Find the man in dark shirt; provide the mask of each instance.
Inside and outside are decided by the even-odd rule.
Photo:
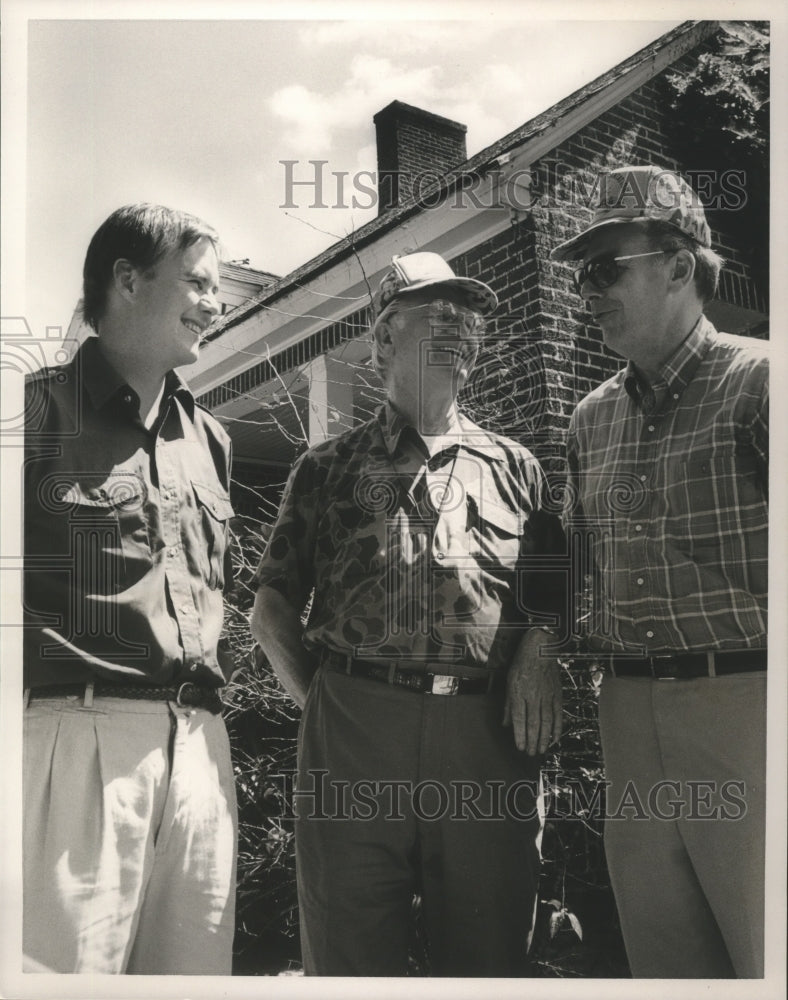
[[[84,317],[98,335],[85,342],[69,365],[34,374],[26,387],[25,534],[24,950],[32,965],[58,972],[190,974],[230,973],[234,917],[236,810],[233,778],[218,689],[228,679],[217,653],[228,573],[230,445],[223,428],[201,407],[173,369],[196,360],[204,331],[218,311],[218,238],[214,230],[192,215],[142,203],[117,210],[100,227],[89,245],[84,268]]]
[[[381,286],[378,317],[373,332],[373,359],[387,390],[387,401],[372,420],[303,454],[293,471],[261,566],[252,629],[285,687],[302,709],[296,801],[297,870],[304,968],[308,975],[406,975],[413,891],[421,894],[431,973],[443,976],[512,976],[524,974],[536,899],[540,835],[538,758],[562,729],[557,659],[539,653],[551,640],[538,625],[555,623],[561,604],[533,561],[561,551],[560,526],[544,509],[544,477],[525,446],[480,428],[457,410],[456,397],[473,367],[495,294],[482,282],[458,277],[436,253],[417,253],[395,259]],[[305,630],[300,617],[313,591]]]

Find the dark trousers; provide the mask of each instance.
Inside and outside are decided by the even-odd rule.
[[[537,762],[516,750],[511,729],[502,725],[502,699],[494,694],[447,696],[414,694],[374,681],[320,670],[313,681],[304,710],[299,737],[299,772],[295,796],[297,871],[304,969],[309,975],[396,976],[406,975],[413,893],[421,893],[432,975],[444,976],[517,976],[527,973],[527,953],[535,909],[542,821]]]

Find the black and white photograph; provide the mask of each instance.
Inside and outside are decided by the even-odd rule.
[[[2,2],[2,539],[0,859],[0,997],[411,996],[781,998],[786,990],[786,572],[785,346],[770,335],[785,325],[786,13],[779,4],[403,4],[55,2]]]

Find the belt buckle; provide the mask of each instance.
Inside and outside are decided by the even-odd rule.
[[[195,688],[197,687],[194,683],[189,681],[184,681],[179,687],[176,694],[176,704],[180,707],[188,707],[181,699],[182,694],[185,688]]]
[[[457,693],[459,689],[459,678],[449,675],[433,674],[431,693],[439,695],[453,695]]]
[[[652,654],[647,657],[647,661],[649,665],[653,679],[659,681],[674,680],[678,679],[677,674],[669,675],[662,675],[657,672],[657,666],[660,661],[669,663],[676,660],[676,655],[672,653],[666,653],[664,654]]]

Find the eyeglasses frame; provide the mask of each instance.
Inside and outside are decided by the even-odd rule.
[[[432,336],[440,336],[440,330],[447,330],[464,329],[471,339],[475,338],[480,339],[478,331],[479,327],[483,322],[483,318],[478,311],[466,306],[462,306],[445,299],[436,299],[414,305],[406,305],[401,302],[395,304],[396,300],[388,305],[380,315],[388,319],[397,314],[415,313],[427,309],[429,314],[441,310],[446,310],[451,315],[438,317],[433,315],[427,315]]]
[[[617,262],[677,252],[673,250],[663,249],[654,251],[635,254],[617,256],[610,258],[603,254],[592,261],[574,270],[572,275],[575,288],[578,295],[582,295],[582,288],[586,281],[590,281],[598,291],[602,291],[614,285],[620,278],[621,269],[617,268],[615,276],[612,281],[601,284],[591,276],[590,269],[603,263],[610,263],[619,264]]]

